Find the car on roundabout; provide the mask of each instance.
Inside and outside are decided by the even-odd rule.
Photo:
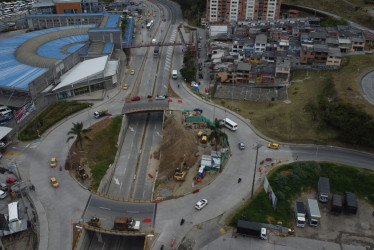
[[[205,207],[208,203],[207,199],[202,199],[196,203],[195,208],[198,210],[200,210]]]
[[[55,177],[51,177],[50,179],[51,185],[55,188],[59,187],[59,183],[58,183],[56,178]]]
[[[268,146],[268,148],[273,149],[279,149],[279,144],[277,143],[271,142],[273,143],[269,143]]]

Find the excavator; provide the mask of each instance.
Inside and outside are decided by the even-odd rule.
[[[184,170],[184,166],[186,165],[185,161],[186,157],[186,154],[184,154],[183,160],[180,165],[180,167],[177,167],[174,174],[174,179],[178,181],[184,181],[186,173]]]

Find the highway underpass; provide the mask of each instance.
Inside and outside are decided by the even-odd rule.
[[[168,110],[169,108],[169,100],[172,100],[170,99],[161,100],[147,99],[142,99],[144,100],[136,101],[128,101],[124,104],[122,112],[122,114],[127,114],[143,112],[148,112],[161,111]]]

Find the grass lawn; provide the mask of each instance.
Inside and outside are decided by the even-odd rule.
[[[32,120],[19,134],[18,139],[22,141],[34,140],[38,138],[38,131],[41,136],[44,132],[58,122],[64,118],[88,107],[93,104],[88,103],[68,102],[60,101],[50,105]]]
[[[335,84],[336,89],[340,98],[345,101],[363,107],[366,112],[374,116],[374,109],[362,96],[358,90],[357,81],[358,76],[364,71],[373,67],[374,63],[374,55],[359,55],[357,56],[348,56],[343,58],[343,62],[344,66],[338,71],[327,71],[301,70],[292,72],[292,82],[288,90],[288,98],[291,103],[287,104],[282,101],[261,102],[241,101],[236,101],[217,99],[213,100],[218,104],[230,108],[242,116],[249,119],[254,126],[265,135],[277,141],[283,142],[302,143],[313,143],[323,145],[327,144],[332,145],[350,147],[335,140],[336,134],[333,130],[325,129],[321,130],[313,120],[310,114],[304,111],[304,107],[309,101],[316,102],[318,96],[324,88],[323,80],[331,76]]]
[[[113,163],[118,149],[117,143],[122,123],[122,116],[116,116],[110,120],[112,120],[110,124],[103,129],[97,132],[91,137],[91,141],[85,141],[85,148],[87,148],[87,156],[88,166],[90,167],[92,175],[91,187],[95,190],[97,190],[101,180],[106,173],[109,165]]]
[[[238,220],[245,214],[246,220],[272,224],[277,224],[280,220],[283,226],[292,228],[294,219],[293,208],[295,200],[304,192],[317,192],[318,178],[322,176],[330,178],[330,193],[339,194],[343,195],[345,191],[350,191],[355,192],[358,198],[367,200],[373,207],[374,203],[374,173],[371,171],[328,162],[297,162],[290,164],[284,165],[274,170],[268,177],[270,184],[278,199],[277,207],[274,212],[272,206],[268,200],[267,196],[263,190],[255,196],[253,200],[243,206],[238,212],[233,215],[230,224],[235,227]]]
[[[302,6],[311,7],[317,9],[324,10],[342,17],[346,19],[360,24],[371,29],[374,28],[374,19],[367,11],[371,10],[374,6],[374,1],[370,4],[365,4],[364,0],[346,0],[348,1],[340,0],[312,0],[314,1],[306,0],[285,0],[281,3],[298,5]]]

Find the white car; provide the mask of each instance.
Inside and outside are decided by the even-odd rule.
[[[165,100],[166,98],[166,96],[157,96],[156,95],[155,100]]]
[[[208,203],[207,199],[203,199],[199,201],[198,201],[195,206],[196,209],[199,210],[200,210],[205,207]]]

